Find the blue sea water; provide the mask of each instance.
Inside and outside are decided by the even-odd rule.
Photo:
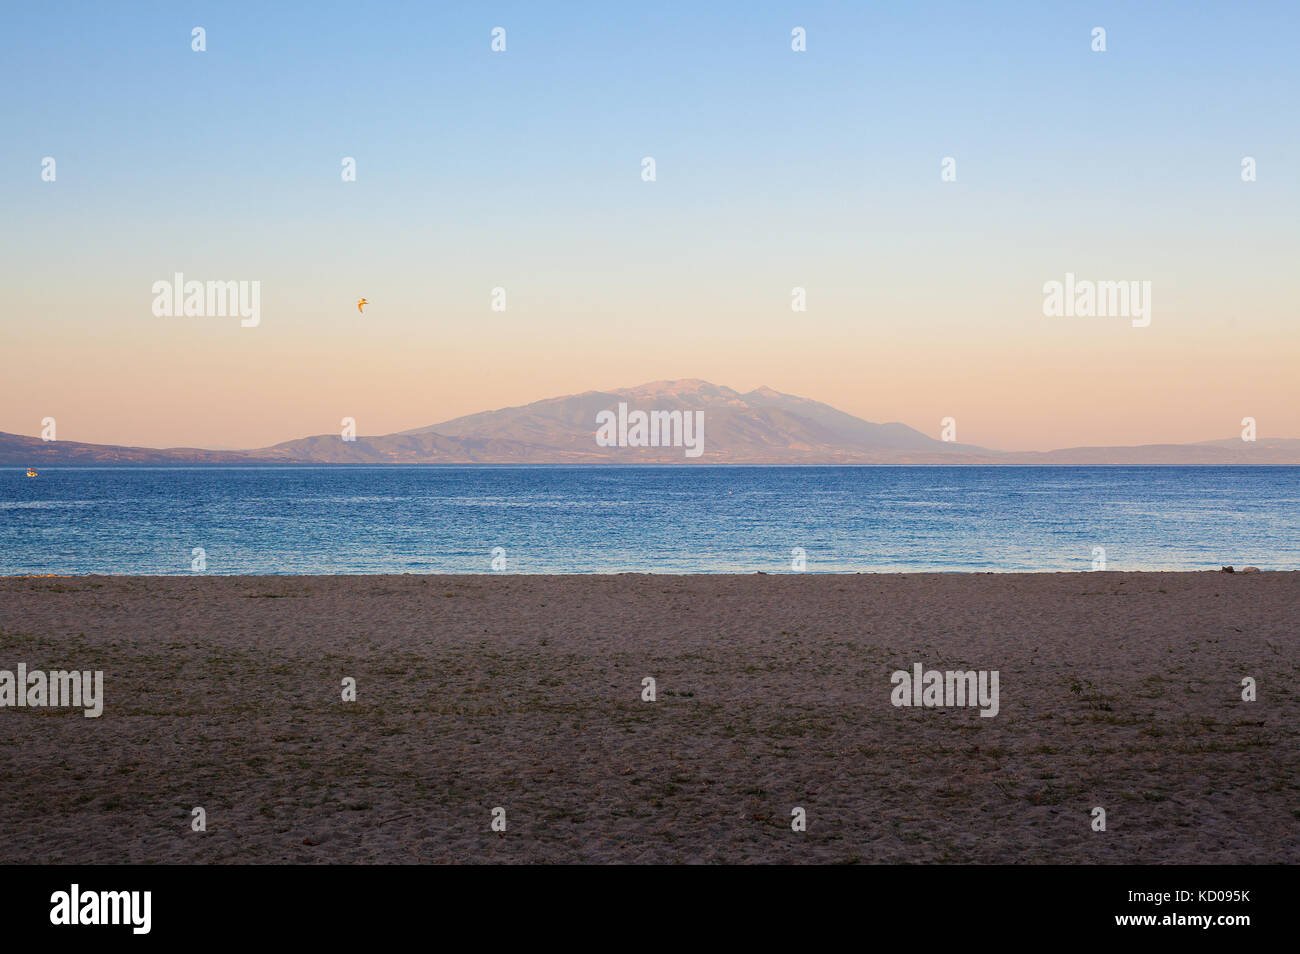
[[[793,548],[804,548],[808,572],[1088,570],[1101,546],[1110,570],[1191,570],[1250,564],[1266,569],[1300,569],[1300,467],[1236,467],[1014,468],[992,467],[392,467],[50,468],[29,479],[23,469],[0,469],[0,574],[190,574],[194,548],[203,548],[209,574],[474,573],[490,571],[493,547],[504,548],[507,573],[656,573],[791,572]]]

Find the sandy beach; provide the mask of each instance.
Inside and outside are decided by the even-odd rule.
[[[343,863],[624,862],[934,863],[1300,863],[1300,573],[1095,573],[996,575],[97,577],[0,579],[0,670],[103,670],[103,715],[93,719],[71,708],[0,708],[0,861],[9,862]],[[998,670],[1001,702],[994,718],[974,708],[902,708],[891,705],[891,673],[917,665],[944,670]],[[793,808],[806,809],[807,831],[791,831]],[[1091,830],[1093,807],[1105,808],[1107,831]],[[645,676],[656,679],[657,701],[641,701]],[[195,806],[205,809],[207,831],[190,830]],[[1242,701],[1244,677],[1257,681],[1258,700]],[[493,808],[505,808],[506,831],[491,831]],[[356,702],[341,700],[344,678],[356,679]]]

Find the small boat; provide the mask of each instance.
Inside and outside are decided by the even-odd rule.
[[[26,476],[30,478],[38,476],[37,471],[33,468],[29,467],[26,472]]]

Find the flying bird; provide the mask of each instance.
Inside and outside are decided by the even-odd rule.
[[[363,298],[357,301],[357,305],[359,312],[364,313],[363,305],[369,304],[368,303],[367,299]]]

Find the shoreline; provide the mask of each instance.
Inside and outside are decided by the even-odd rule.
[[[1004,462],[876,462],[752,462],[610,461],[536,462],[532,463],[479,461],[445,462],[433,461],[395,462],[255,461],[226,463],[105,461],[79,464],[73,463],[44,464],[45,469],[52,471],[75,470],[194,469],[335,469],[454,468],[489,469],[533,469],[556,468],[583,469],[658,469],[673,468],[820,469],[824,468],[941,469],[1021,468],[1028,469],[1197,469],[1266,468],[1293,469],[1300,468],[1300,460],[1267,462],[1136,463]],[[0,469],[23,470],[30,463],[0,462]]]
[[[743,579],[753,577],[794,578],[845,578],[858,577],[891,578],[908,576],[921,577],[973,577],[1118,576],[1189,576],[1209,573],[1238,574],[1300,574],[1300,569],[1272,569],[1265,567],[1235,568],[1230,572],[1218,567],[1193,570],[927,570],[905,571],[758,571],[703,573],[694,572],[600,571],[577,570],[566,573],[523,573],[514,571],[446,573],[243,573],[223,574],[212,572],[197,573],[182,571],[168,574],[110,573],[97,572],[74,574],[0,574],[0,581],[46,579],[168,580],[185,579],[242,580],[273,579],[346,579],[369,580],[384,578],[396,580],[425,579],[509,579],[526,580],[640,577],[656,579]]]

